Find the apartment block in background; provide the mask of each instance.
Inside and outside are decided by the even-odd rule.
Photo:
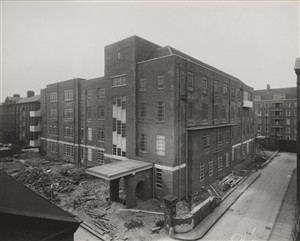
[[[142,198],[153,196],[159,198],[169,194],[179,197],[192,197],[200,191],[202,186],[209,185],[217,179],[240,167],[244,160],[250,157],[252,150],[254,133],[253,108],[252,101],[253,89],[238,79],[187,55],[169,46],[163,47],[136,36],[133,36],[105,47],[105,77],[89,80],[75,79],[49,85],[41,91],[42,108],[42,146],[46,155],[87,166],[87,172],[110,182],[111,200],[118,199],[119,181],[124,178],[127,206],[134,204],[136,195]]]
[[[296,140],[297,136],[297,98],[296,87],[282,88],[271,89],[269,84],[265,90],[255,90],[254,93],[255,115],[256,121],[256,134],[262,136],[271,137],[286,140]]]

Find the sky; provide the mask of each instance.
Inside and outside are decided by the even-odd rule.
[[[238,78],[246,84],[256,89],[264,89],[268,83],[272,88],[291,87],[296,86],[296,76],[294,70],[295,59],[300,56],[299,49],[299,1],[286,2],[256,1],[218,1],[210,2],[206,1],[140,2],[62,1],[45,1],[41,2],[31,1],[1,1],[1,101],[17,92],[25,97],[27,90],[34,90],[37,95],[48,84],[54,83],[78,77],[88,79],[104,76],[104,46],[131,36],[136,35],[162,46],[169,45],[197,59]]]

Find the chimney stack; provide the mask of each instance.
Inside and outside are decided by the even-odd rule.
[[[267,91],[270,91],[270,84],[267,84]]]
[[[13,94],[13,97],[18,98],[20,98],[20,94]]]
[[[28,98],[34,96],[35,92],[34,94],[34,91],[27,91],[27,96]]]

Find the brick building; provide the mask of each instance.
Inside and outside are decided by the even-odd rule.
[[[254,93],[255,115],[256,121],[256,126],[255,130],[257,135],[287,140],[296,140],[297,136],[297,98],[296,87],[284,88],[271,89],[269,84],[267,88],[262,90],[255,90]]]
[[[111,199],[118,199],[118,183],[123,177],[126,192],[127,208],[135,203],[135,195],[144,198],[151,196],[160,197],[169,194],[180,197],[191,197],[198,193],[202,187],[238,168],[243,161],[249,157],[252,149],[254,128],[252,105],[252,88],[246,85],[238,79],[189,56],[169,46],[162,47],[136,36],[133,36],[105,47],[105,77],[90,80],[76,79],[49,85],[41,91],[42,106],[42,147],[46,155],[91,167],[86,172],[110,181]]]
[[[1,118],[0,131],[2,134],[2,142],[19,144],[23,146],[27,146],[36,147],[40,146],[39,142],[39,137],[41,129],[40,124],[40,95],[34,95],[34,91],[27,91],[27,97],[20,97],[20,95],[16,94],[12,97],[7,97],[4,103],[2,103],[0,111]]]

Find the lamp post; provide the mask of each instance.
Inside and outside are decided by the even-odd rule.
[[[300,58],[297,58],[295,63],[295,67],[294,69],[297,76],[297,145],[296,143],[297,149],[297,203],[299,207],[300,205],[300,192],[298,189],[300,186],[300,145],[300,134],[299,136],[300,130],[300,119],[299,115],[300,111]]]

